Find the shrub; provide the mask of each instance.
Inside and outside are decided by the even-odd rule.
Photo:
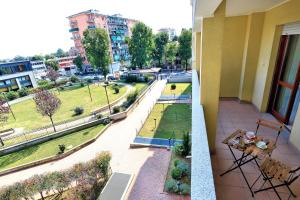
[[[190,136],[188,132],[183,135],[183,139],[182,148],[183,146],[182,156],[186,156],[189,155],[191,148],[190,140]]]
[[[172,192],[176,193],[180,190],[179,189],[176,181],[172,179],[168,180],[167,181],[165,187],[167,191],[168,192]]]
[[[135,92],[131,93],[127,96],[126,103],[126,108],[127,108],[137,99],[138,93],[136,90]]]
[[[115,113],[119,113],[121,111],[121,107],[120,106],[116,106],[114,108],[113,106],[113,111],[114,115]]]
[[[64,144],[60,144],[58,145],[59,151],[58,153],[60,154],[64,153],[64,152],[66,148]]]
[[[79,80],[77,76],[73,75],[70,77],[70,81],[73,83],[77,82]]]
[[[104,120],[103,118],[102,124],[105,125],[109,124],[111,120],[109,119],[111,118],[105,118]]]
[[[138,82],[138,80],[137,76],[133,75],[129,75],[125,77],[125,82],[128,83]]]
[[[83,87],[84,87],[84,83],[82,82],[80,82],[80,86]]]
[[[115,94],[118,94],[120,89],[117,87],[115,87],[114,90]]]
[[[182,156],[183,148],[184,147],[180,144],[176,144],[174,148],[175,154],[179,156]]]
[[[144,76],[144,80],[147,84],[149,80],[149,76],[144,75],[146,76]]]
[[[172,84],[171,86],[171,90],[175,90],[176,88],[176,84]]]
[[[190,169],[189,165],[185,162],[184,161],[180,161],[177,165],[176,168],[180,169],[182,172],[182,176],[186,176],[190,175]]]
[[[174,166],[177,167],[177,166],[181,161],[177,159],[174,161]]]
[[[6,93],[6,98],[10,101],[18,98],[18,93],[14,91],[10,91]]]
[[[180,180],[182,177],[183,172],[182,171],[181,169],[176,167],[177,168],[172,169],[171,174],[172,178],[176,180]]]
[[[74,114],[75,116],[80,115],[84,112],[84,108],[80,107],[76,107],[74,110]]]
[[[98,119],[102,119],[103,117],[103,116],[100,112],[99,114],[95,114],[97,120]]]
[[[184,183],[182,184],[181,184],[179,188],[180,194],[185,195],[190,194],[190,186],[188,184]]]
[[[29,93],[29,92],[28,88],[24,87],[19,90],[18,91],[18,96],[21,97],[27,96]]]
[[[40,80],[36,83],[38,83],[38,86],[42,86],[47,85],[50,83],[48,80]]]

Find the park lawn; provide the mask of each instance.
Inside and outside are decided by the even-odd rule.
[[[61,105],[57,113],[55,113],[53,118],[55,123],[56,123],[74,118],[74,108],[78,106],[84,108],[84,113],[81,115],[86,115],[90,114],[90,112],[107,104],[104,87],[94,84],[90,86],[92,98],[92,102],[90,99],[88,88],[87,86],[76,89],[70,90],[61,91],[59,95],[57,91],[55,93],[61,101]],[[47,116],[43,116],[36,111],[36,107],[33,99],[29,99],[16,104],[10,105],[16,117],[15,121],[10,114],[8,122],[3,125],[2,129],[15,128],[23,128],[26,130],[30,130],[52,124]],[[121,86],[119,94],[115,94],[111,87],[108,87],[108,93],[110,102],[112,102],[120,97],[126,93],[127,87]]]
[[[165,88],[163,92],[163,95],[191,95],[192,93],[192,84],[190,83],[168,83]],[[171,85],[174,84],[176,85],[176,89],[175,90],[171,90]]]
[[[182,139],[183,134],[186,132],[191,132],[191,109],[189,104],[156,104],[153,108],[145,123],[140,131],[139,136],[146,137],[163,138],[167,139],[173,136],[173,131],[176,139]],[[155,120],[156,118],[156,128],[155,125]]]
[[[99,125],[76,132],[51,140],[41,144],[35,145],[19,151],[0,157],[0,171],[10,168],[25,164],[42,159],[52,156],[57,155],[59,150],[58,147],[59,144],[64,144],[66,148],[66,152],[79,145],[88,141],[97,136],[100,132],[105,126],[103,125]]]

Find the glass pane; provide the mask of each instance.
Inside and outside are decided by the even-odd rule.
[[[299,35],[292,35],[290,37],[287,54],[286,62],[284,67],[284,71],[282,79],[285,82],[292,84],[294,84],[295,79],[297,72],[300,59],[300,39]]]
[[[283,87],[279,87],[278,94],[277,94],[275,110],[282,116],[284,117],[285,116],[287,111],[290,98],[291,94],[291,90],[288,88]]]
[[[293,124],[293,123],[295,119],[296,114],[300,103],[300,83],[298,89],[296,96],[292,111],[290,119],[290,122],[288,123],[292,124]]]

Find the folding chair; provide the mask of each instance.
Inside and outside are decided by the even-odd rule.
[[[264,182],[263,183],[259,190],[254,191],[254,194],[259,192],[268,190],[273,189],[280,200],[282,199],[279,194],[276,188],[282,187],[286,187],[288,190],[290,194],[288,198],[289,200],[292,195],[295,199],[296,197],[295,193],[291,190],[290,186],[300,175],[298,172],[300,169],[300,167],[296,168],[293,171],[291,167],[284,164],[277,160],[273,159],[269,157],[266,157],[262,164],[260,166],[260,170],[261,174],[254,182],[251,187],[251,190],[253,187],[262,176]],[[271,185],[268,187],[264,188],[264,186],[267,181]],[[274,184],[275,180],[277,182]]]
[[[258,135],[260,126],[266,127],[272,129],[276,131],[277,135],[274,143],[276,147],[277,142],[282,130],[284,129],[284,124],[276,121],[272,121],[264,119],[257,119],[259,120],[255,123],[257,123],[257,127],[255,133],[255,135]]]

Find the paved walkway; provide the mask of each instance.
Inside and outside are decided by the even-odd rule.
[[[11,174],[0,177],[0,186],[6,185],[29,178],[35,174],[38,174],[65,169],[70,167],[76,163],[91,160],[98,152],[105,151],[110,151],[112,154],[112,159],[111,164],[113,172],[118,172],[134,174],[139,174],[140,170],[144,165],[156,152],[149,148],[137,149],[129,149],[129,145],[134,139],[136,135],[136,129],[140,126],[139,122],[146,119],[148,111],[159,97],[166,84],[165,80],[157,82],[151,90],[147,94],[147,95],[127,118],[122,121],[115,123],[104,132],[94,143],[63,159],[58,161],[52,162],[35,167]],[[166,156],[170,156],[170,152],[165,150],[157,150]]]

